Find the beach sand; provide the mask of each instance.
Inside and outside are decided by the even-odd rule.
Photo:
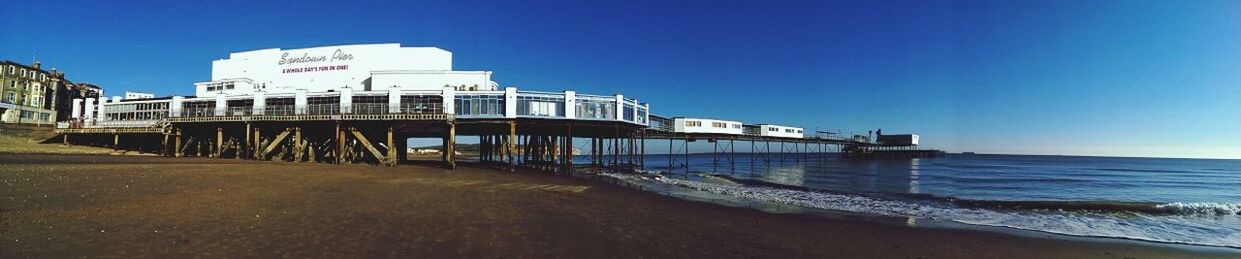
[[[1238,257],[1229,250],[1206,250],[1147,245],[1131,241],[1086,241],[957,229],[921,228],[810,215],[765,213],[756,210],[682,200],[594,181],[525,170],[514,173],[466,164],[454,172],[434,167],[410,165],[395,167],[268,162],[219,159],[128,156],[0,153],[0,257],[180,257],[184,256],[225,257],[624,257],[910,258],[1135,258]]]

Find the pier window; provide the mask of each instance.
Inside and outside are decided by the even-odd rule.
[[[124,103],[111,105],[107,105],[105,118],[109,120],[122,121],[133,121],[158,120],[167,117],[169,104],[168,102],[157,102],[153,103]]]
[[[712,122],[712,127],[719,128],[727,128],[727,124],[722,122]]]
[[[401,98],[401,107],[400,111],[404,113],[429,114],[436,114],[443,113],[443,107],[442,97],[438,95],[403,95]]]
[[[268,98],[264,100],[265,106],[261,114],[268,115],[293,115],[295,102],[294,98],[286,97],[281,98]]]
[[[575,103],[576,109],[575,116],[580,119],[615,119],[616,109],[615,99],[598,98],[579,96]]]
[[[340,114],[340,96],[327,96],[307,97],[307,113],[313,115],[319,115]]]
[[[647,109],[643,108],[639,108],[638,112],[638,116],[636,121],[641,124],[647,124]]]
[[[366,96],[353,96],[352,103],[352,113],[357,114],[386,114],[388,110],[388,95],[368,95]]]
[[[563,96],[542,95],[519,95],[517,98],[517,114],[527,116],[537,116],[560,117],[564,117],[564,100]]]
[[[215,109],[215,103],[214,99],[209,101],[197,101],[185,102],[183,105],[183,110],[182,114],[187,117],[196,117],[213,116]]]
[[[624,105],[622,112],[622,116],[623,120],[628,121],[634,121],[635,111],[634,105],[628,103]]]
[[[689,120],[685,121],[685,126],[688,127],[700,127],[702,126],[702,122],[700,121]]]
[[[465,116],[504,116],[504,95],[457,95],[454,101],[455,107],[454,114]]]
[[[227,100],[227,115],[232,116],[247,116],[252,115],[253,103],[254,100],[250,98],[245,99],[231,100]]]

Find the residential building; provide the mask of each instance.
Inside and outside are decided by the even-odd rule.
[[[55,124],[57,116],[56,107],[58,90],[68,83],[64,78],[64,73],[53,69],[49,71],[42,70],[40,62],[35,62],[29,66],[12,61],[6,60],[0,62],[0,123],[46,124]]]

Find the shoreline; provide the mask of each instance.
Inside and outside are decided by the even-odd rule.
[[[916,227],[844,215],[839,218],[797,213],[782,213],[689,200],[594,180],[557,176],[525,168],[512,173],[482,165],[466,164],[456,172],[415,165],[396,167],[291,163],[224,159],[176,159],[142,156],[65,155],[0,153],[0,180],[11,187],[0,191],[0,231],[27,241],[0,240],[0,256],[148,255],[282,256],[399,255],[453,256],[570,255],[729,257],[780,256],[829,257],[1236,257],[1241,250],[1110,238],[1072,236],[1032,231],[1028,234],[937,226],[919,221]],[[339,247],[309,245],[329,239],[355,249],[357,253],[342,253]],[[170,240],[149,228],[170,228],[181,235]],[[116,209],[128,207],[157,209],[154,214],[140,214]],[[38,200],[36,194],[52,195],[49,201]],[[148,189],[130,192],[130,184]],[[247,230],[246,224],[266,231]],[[194,242],[176,244],[181,239]]]
[[[1067,241],[1109,243],[1159,247],[1163,248],[1225,253],[1241,253],[1241,247],[1221,246],[1122,237],[1079,235],[1006,226],[974,224],[954,221],[873,214],[816,208],[758,200],[750,200],[714,193],[675,186],[665,186],[669,188],[677,188],[680,194],[671,193],[665,190],[649,190],[638,184],[615,178],[591,175],[596,180],[628,188],[654,193],[672,198],[738,208],[757,210],[765,213],[784,214],[800,214],[818,216],[831,219],[865,221],[871,223],[918,228],[982,231],[1032,238],[1062,239]]]

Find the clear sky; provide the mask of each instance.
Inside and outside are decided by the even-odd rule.
[[[599,94],[622,93],[650,103],[655,115],[729,118],[748,122],[798,125],[811,129],[883,129],[885,133],[918,133],[926,146],[955,152],[1182,157],[1241,158],[1241,1],[629,1],[497,2],[441,1],[388,3],[359,1],[52,1],[0,0],[0,58],[29,63],[35,55],[46,66],[65,70],[71,80],[96,83],[115,93],[131,90],[167,95],[191,95],[193,82],[210,80],[210,60],[225,58],[231,52],[275,47],[292,48],[339,44],[396,42],[414,46],[437,46],[454,52],[456,70],[494,70],[493,78],[503,86],[555,91],[567,89]]]

